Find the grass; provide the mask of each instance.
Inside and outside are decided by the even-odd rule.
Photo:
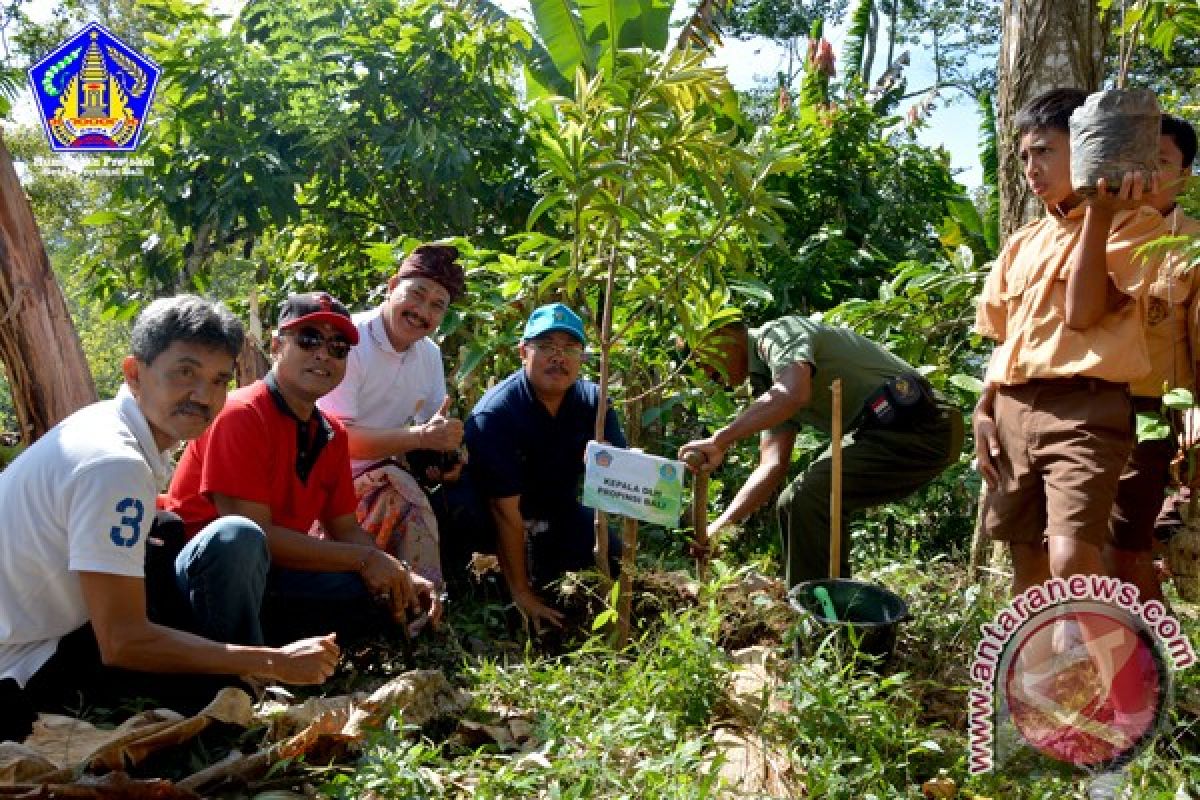
[[[639,625],[633,645],[618,654],[587,625],[604,602],[586,582],[572,584],[569,603],[579,625],[577,635],[553,642],[531,641],[493,587],[456,597],[443,634],[418,639],[417,664],[441,669],[476,698],[464,722],[449,720],[419,729],[407,728],[398,716],[372,736],[355,761],[330,765],[291,763],[250,787],[251,792],[284,787],[333,798],[701,798],[734,796],[721,784],[722,738],[731,730],[758,740],[776,765],[783,765],[794,796],[837,799],[922,798],[922,784],[936,777],[953,781],[959,798],[1021,800],[1087,798],[1087,778],[1016,760],[995,775],[968,776],[966,729],[969,668],[980,629],[1008,601],[1006,588],[971,582],[959,554],[930,555],[943,547],[903,534],[882,542],[884,526],[868,521],[855,545],[856,575],[891,588],[908,602],[912,620],[902,625],[893,660],[881,667],[856,660],[782,606],[777,596],[747,592],[754,573],[777,574],[768,548],[753,548],[751,566],[714,563],[711,583],[697,590],[668,571],[690,566],[663,554],[680,551],[676,543],[650,530],[635,599]],[[1128,768],[1128,797],[1173,800],[1200,796],[1200,668],[1175,674],[1175,705],[1159,739]],[[404,669],[396,641],[348,648],[348,660],[322,692],[330,695],[376,686]],[[763,712],[751,714],[728,699],[735,674],[734,650],[760,643],[776,654],[776,683],[762,699]],[[259,731],[203,742],[143,770],[145,776],[182,777],[230,748],[255,749]],[[1200,610],[1170,596],[1187,635],[1200,644]],[[116,722],[124,714],[99,714]],[[804,656],[794,656],[796,639]]]
[[[713,796],[715,778],[700,771],[710,738],[708,728],[723,694],[729,666],[715,643],[716,619],[712,609],[690,610],[665,618],[624,657],[616,657],[599,638],[593,638],[578,650],[553,659],[530,658],[507,667],[489,660],[466,666],[459,676],[476,694],[480,712],[501,707],[535,710],[534,738],[540,744],[530,752],[505,753],[493,745],[464,750],[451,743],[439,746],[427,738],[413,742],[405,730],[394,728],[375,739],[353,772],[338,776],[324,787],[329,797],[356,798],[372,793],[380,797],[434,797],[469,796],[481,798],[578,797],[684,798]]]
[[[556,656],[511,647],[504,658],[460,657],[451,667],[476,696],[475,717],[494,720],[497,710],[519,709],[533,721],[533,747],[509,751],[493,743],[469,744],[446,732],[412,731],[396,724],[373,739],[357,763],[336,773],[320,790],[325,796],[341,798],[477,797],[482,798],[701,798],[721,795],[713,759],[716,730],[733,725],[759,735],[775,757],[786,761],[810,798],[921,798],[921,783],[940,775],[955,781],[961,798],[1085,798],[1087,782],[1079,776],[1019,771],[969,778],[965,730],[968,669],[980,624],[990,619],[1006,598],[968,581],[963,567],[949,559],[931,559],[909,552],[874,554],[864,566],[866,578],[888,585],[908,600],[914,619],[903,627],[895,658],[887,667],[873,672],[830,645],[811,643],[816,652],[796,660],[787,642],[770,642],[786,660],[768,710],[755,720],[735,719],[724,697],[734,666],[720,643],[729,637],[731,611],[719,590],[745,572],[725,569],[695,602],[664,609],[662,598],[642,606],[661,610],[644,624],[639,640],[624,653],[613,653],[599,636]],[[1196,712],[1200,707],[1200,680],[1192,670],[1176,675],[1179,703],[1163,736],[1128,769],[1133,798],[1176,798],[1181,787],[1200,788],[1200,755]],[[493,608],[468,608],[459,627],[477,640],[505,637]],[[1198,642],[1196,615],[1183,613],[1184,629]]]

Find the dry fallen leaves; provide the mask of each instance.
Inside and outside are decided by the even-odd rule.
[[[189,719],[169,710],[154,710],[135,715],[113,730],[101,730],[81,719],[43,714],[26,743],[0,743],[0,797],[195,797],[193,793],[229,780],[252,778],[282,760],[303,756],[334,756],[354,747],[364,739],[367,731],[381,726],[394,713],[400,713],[407,725],[421,726],[435,718],[459,714],[471,703],[468,692],[452,687],[439,670],[419,670],[400,675],[368,696],[364,693],[328,698],[316,698],[288,709],[275,702],[265,703],[256,714],[248,695],[237,689],[223,689],[208,707]],[[188,741],[216,721],[247,727],[257,721],[269,724],[268,747],[251,754],[234,753],[173,786],[168,782],[140,782],[106,776],[107,783],[87,776],[75,782],[74,777],[87,770],[105,770],[124,777],[119,771],[139,763],[152,753]],[[507,734],[518,745],[533,738],[529,721],[515,717],[507,722]],[[25,794],[43,788],[51,794]]]
[[[486,722],[465,719],[460,720],[455,736],[463,745],[474,748],[493,743],[501,752],[531,751],[538,743],[534,735],[534,725],[531,715],[527,712],[509,708],[501,708]]]
[[[783,701],[774,693],[779,681],[775,673],[772,647],[756,646],[734,651],[731,655],[734,663],[738,665],[731,675],[726,694],[726,702],[733,715],[752,726],[758,724],[766,711],[779,712],[786,710]]]
[[[240,754],[198,772],[179,783],[181,787],[200,792],[204,792],[229,781],[243,781],[260,775],[278,761],[319,754],[327,759],[361,743],[368,730],[379,727],[394,713],[400,713],[406,725],[421,726],[436,718],[460,713],[470,704],[470,693],[452,687],[440,670],[415,670],[396,677],[364,699],[328,698],[328,702],[316,705],[309,710],[324,708],[303,729],[263,750],[248,755]]]
[[[190,740],[216,721],[245,726],[254,720],[249,695],[237,689],[227,688],[218,693],[213,702],[194,717],[186,718],[173,711],[162,709],[146,711],[129,718],[114,730],[101,730],[83,720],[57,715],[42,715],[21,749],[7,748],[0,757],[0,785],[15,783],[18,775],[43,781],[63,780],[58,773],[71,774],[86,769],[110,771],[122,770],[139,763],[152,753]]]
[[[955,782],[951,779],[944,776],[939,776],[923,783],[921,788],[923,797],[929,800],[953,800],[957,795],[957,787]]]
[[[755,732],[721,728],[714,737],[715,751],[709,761],[709,767],[720,757],[719,775],[722,783],[720,797],[725,798],[754,797],[803,797],[807,795],[806,787],[798,780],[788,756],[775,751]]]

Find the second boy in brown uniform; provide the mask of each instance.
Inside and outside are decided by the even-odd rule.
[[[1158,412],[1164,387],[1195,389],[1197,316],[1200,312],[1200,273],[1175,250],[1163,255],[1147,294],[1146,338],[1151,367],[1147,376],[1131,383],[1134,409],[1139,412]],[[1112,540],[1105,554],[1109,573],[1138,586],[1143,600],[1163,599],[1161,587],[1152,564],[1153,530],[1169,480],[1169,467],[1178,447],[1174,437],[1137,442],[1121,477],[1112,517]],[[1178,117],[1163,115],[1159,163],[1163,190],[1149,200],[1166,220],[1166,233],[1174,235],[1200,234],[1200,223],[1184,215],[1176,203],[1177,196],[1185,190],[1197,149],[1197,136],[1190,123]]]

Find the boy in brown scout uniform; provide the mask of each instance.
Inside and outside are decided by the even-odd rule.
[[[1147,292],[1147,316],[1145,334],[1152,368],[1146,377],[1130,383],[1134,411],[1158,412],[1164,386],[1195,389],[1197,317],[1200,312],[1200,271],[1191,268],[1195,266],[1175,251],[1163,254],[1155,277]],[[1138,586],[1143,601],[1164,598],[1152,563],[1153,529],[1169,479],[1170,463],[1176,452],[1177,443],[1173,437],[1137,443],[1121,477],[1111,521],[1112,540],[1104,555],[1111,574]],[[1173,235],[1200,234],[1200,223],[1184,215],[1175,198],[1186,189],[1197,150],[1196,130],[1184,119],[1165,114],[1162,120],[1159,155],[1161,191],[1148,200],[1166,220],[1167,232]]]
[[[1014,595],[1053,576],[1105,573],[1102,552],[1108,537],[1108,520],[1119,478],[1132,448],[1132,412],[1128,384],[1149,372],[1144,333],[1146,277],[1135,250],[1166,230],[1161,214],[1142,205],[1145,182],[1141,174],[1127,174],[1115,195],[1102,183],[1095,197],[1083,203],[1070,186],[1069,115],[1087,98],[1083,90],[1054,89],[1035,98],[1018,114],[1019,152],[1028,184],[1044,203],[1047,215],[1012,234],[987,280],[977,309],[976,330],[998,342],[987,369],[984,388],[973,418],[979,468],[989,487],[982,526],[992,539],[1008,542],[1012,556]]]

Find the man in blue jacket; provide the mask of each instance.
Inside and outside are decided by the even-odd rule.
[[[594,512],[579,502],[586,444],[594,435],[600,387],[579,377],[587,343],[582,321],[568,306],[558,303],[537,308],[528,320],[519,347],[523,367],[487,392],[468,417],[464,434],[469,454],[468,473],[494,524],[500,565],[514,601],[540,632],[543,623],[561,627],[563,614],[546,603],[545,588],[567,571],[585,569],[594,563]],[[613,410],[607,410],[604,439],[615,446],[626,447],[626,440]],[[610,557],[620,553],[616,537],[610,537]]]

